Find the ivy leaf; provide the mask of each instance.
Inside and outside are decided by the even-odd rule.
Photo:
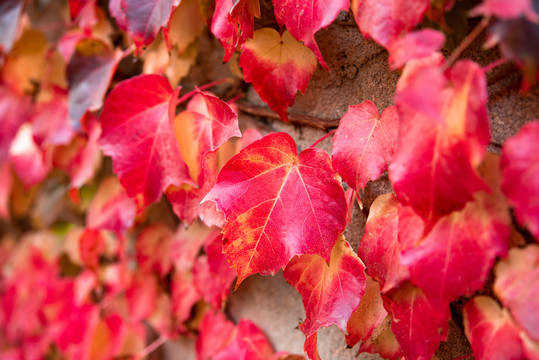
[[[52,90],[51,99],[40,101],[36,104],[31,120],[34,130],[34,138],[37,144],[43,148],[52,145],[64,145],[70,142],[74,135],[74,131],[68,113],[68,109],[67,94],[61,89],[56,88]]]
[[[174,319],[178,324],[179,329],[183,328],[182,324],[191,317],[192,309],[195,304],[203,298],[195,286],[192,274],[190,271],[184,271],[178,270],[173,273],[171,284],[172,312]]]
[[[501,166],[503,174],[502,190],[514,207],[515,217],[520,224],[526,227],[539,243],[539,203],[535,200],[539,198],[539,183],[537,180],[539,176],[539,145],[537,141],[539,137],[539,121],[535,121],[524,125],[518,134],[508,139],[505,143],[502,150]]]
[[[12,141],[21,125],[30,118],[30,113],[32,105],[31,98],[26,96],[22,96],[18,95],[5,86],[0,85],[0,112],[2,114],[2,131],[0,131],[0,162],[4,162],[9,156],[9,151]]]
[[[264,334],[255,324],[248,320],[242,319],[237,326],[236,336],[228,346],[218,353],[211,359],[216,360],[234,360],[238,359],[253,360],[277,360],[276,353],[275,355],[271,345]]]
[[[103,236],[99,230],[91,229],[85,229],[80,236],[79,241],[79,250],[82,263],[91,270],[96,271],[98,267],[99,263],[99,258],[102,254],[105,249],[105,240]]]
[[[379,282],[381,290],[384,293],[396,287],[409,278],[409,269],[401,263],[400,258],[402,252],[415,244],[422,236],[424,225],[420,217],[413,213],[410,207],[402,207],[392,194],[385,194],[380,196],[372,203],[366,225],[364,235],[359,244],[358,254],[365,263],[369,275]]]
[[[391,328],[391,318],[388,314],[383,320],[380,325],[375,328],[370,338],[369,338],[361,343],[359,349],[359,353],[367,352],[373,354],[377,354],[385,359],[392,360],[397,360],[402,359],[403,353],[399,344]]]
[[[154,271],[161,277],[165,277],[170,271],[172,264],[171,246],[173,234],[170,230],[163,225],[157,223],[145,228],[139,235],[135,243],[136,259],[141,269],[146,272]]]
[[[505,359],[521,359],[525,358],[521,341],[519,335],[519,329],[511,318],[506,309],[502,309],[493,299],[485,296],[478,296],[470,300],[465,306],[463,312],[465,333],[470,342],[474,353],[474,357],[479,360],[484,360],[496,358]]]
[[[386,48],[402,34],[412,29],[421,22],[430,5],[430,0],[352,0],[351,8],[354,14],[356,21],[361,32],[366,38],[372,38],[378,43]]]
[[[5,0],[0,3],[0,55],[8,53],[13,45],[15,38],[20,19],[20,15],[24,5],[24,0]]]
[[[97,24],[96,5],[96,0],[69,0],[69,11],[71,20],[77,23],[79,27],[85,29],[89,29]]]
[[[118,234],[122,234],[133,225],[136,214],[136,206],[131,198],[128,197],[124,189],[115,177],[109,177],[102,182],[98,190],[92,199],[87,211],[86,225],[90,228],[115,231]]]
[[[260,18],[260,9],[259,0],[217,0],[216,5],[215,12],[212,19],[211,27],[211,31],[224,47],[225,51],[223,62],[228,62],[237,48],[239,48],[244,44],[246,40],[253,37],[254,25],[254,17]]]
[[[366,280],[364,271],[365,267],[346,241],[342,235],[333,248],[329,264],[320,255],[302,255],[291,260],[284,271],[284,276],[288,283],[297,289],[302,297],[306,313],[306,320],[299,326],[306,337],[310,337],[322,327],[326,327],[335,324],[345,332],[347,323],[351,315],[357,308],[365,291]]]
[[[174,11],[172,15],[165,34],[169,46],[176,47],[175,51],[180,54],[183,54],[191,43],[203,33],[204,29],[204,24],[200,16],[198,4],[198,1],[194,0],[182,0],[178,6]]]
[[[421,289],[408,282],[397,289],[393,289],[383,297],[385,308],[391,316],[391,328],[400,346],[405,354],[412,359],[421,358],[428,359],[432,358],[438,347],[440,342],[446,340],[448,333],[448,321],[451,317],[447,306],[441,308],[430,302]]]
[[[74,127],[79,127],[80,121],[86,111],[95,111],[101,108],[103,100],[119,61],[122,56],[121,52],[113,50],[101,40],[86,38],[78,42],[67,66],[67,78],[69,86],[69,116],[76,126]]]
[[[510,250],[508,258],[498,263],[495,269],[496,279],[494,286],[494,292],[511,314],[516,323],[534,342],[539,342],[539,272],[539,246],[534,244],[522,249],[514,248]]]
[[[173,91],[167,79],[161,76],[153,75],[142,75],[125,81],[117,85],[107,97],[100,119],[103,130],[100,145],[104,153],[112,157],[114,171],[130,197],[134,198],[139,207],[144,207],[158,200],[162,193],[171,185],[179,187],[183,184],[192,184],[188,174],[188,169],[183,160],[177,141],[170,123],[173,119],[179,90]]]
[[[13,184],[13,178],[11,170],[10,163],[5,162],[0,165],[0,218],[4,219],[9,220],[10,214],[10,210],[9,206],[10,200]],[[2,259],[1,255],[0,259]]]
[[[404,64],[413,59],[426,58],[443,47],[445,40],[444,33],[430,29],[423,29],[408,33],[392,42],[388,47],[389,55],[388,61],[391,69],[396,69],[401,68]]]
[[[293,38],[288,31],[283,32],[282,38],[276,30],[269,28],[263,28],[254,33],[253,39],[247,41],[242,47],[243,51],[240,57],[239,64],[243,70],[245,82],[253,83],[253,87],[263,101],[285,121],[288,121],[286,108],[293,105],[298,91],[305,92],[310,79],[316,68],[316,59],[312,52]]]
[[[33,128],[31,124],[25,122],[19,129],[11,145],[9,159],[15,171],[24,185],[27,189],[32,186],[37,184],[44,180],[50,170],[50,164],[46,161],[44,153],[42,151],[35,142],[33,136]]]
[[[127,30],[133,39],[139,51],[142,47],[151,44],[161,29],[166,26],[171,16],[172,8],[177,6],[181,0],[122,0],[120,6],[124,8],[127,25]]]
[[[415,60],[408,63],[398,83],[396,98],[396,104],[400,119],[399,142],[393,161],[389,167],[389,174],[399,201],[406,205],[410,205],[430,226],[439,218],[453,211],[462,209],[478,190],[488,190],[487,186],[477,173],[476,168],[481,161],[490,138],[486,103],[487,99],[485,75],[482,69],[476,64],[470,61],[460,61],[446,73],[442,72],[439,66],[442,59],[438,54],[424,60]],[[424,97],[425,92],[433,95]]]
[[[224,241],[224,251],[230,264],[238,273],[238,284],[249,275],[256,273],[275,274],[280,268],[284,268],[293,256],[304,254],[319,254],[324,260],[329,261],[331,250],[345,226],[347,207],[343,188],[336,179],[329,156],[323,151],[313,148],[306,149],[297,156],[296,145],[293,139],[286,133],[273,133],[253,142],[228,161],[219,174],[215,185],[203,201],[212,201],[217,204],[217,208],[225,213],[227,221],[223,229]]]
[[[497,256],[506,257],[508,249],[510,230],[510,218],[506,208],[486,196],[478,194],[475,202],[468,204],[461,212],[455,212],[440,219],[418,246],[404,253],[401,257],[402,263],[409,266],[411,281],[422,289],[431,302],[446,306],[461,295],[469,295],[482,288]]]
[[[233,323],[226,319],[225,315],[221,312],[215,311],[208,311],[201,320],[199,327],[200,333],[196,340],[196,348],[197,358],[200,360],[209,360],[211,359],[228,345],[234,338],[236,334],[236,330]]]
[[[302,42],[315,53],[322,66],[329,69],[322,56],[315,39],[315,33],[322,28],[328,27],[337,17],[340,11],[348,11],[351,0],[335,0],[331,1],[313,0],[273,0],[275,16],[280,26],[285,25],[295,39]]]
[[[530,22],[536,22],[539,18],[537,13],[534,9],[534,0],[519,0],[515,1],[499,0],[483,0],[482,3],[471,10],[470,15],[475,16],[481,15],[486,16],[495,16],[502,19],[515,19],[521,16],[525,16]]]
[[[387,107],[379,117],[377,106],[368,100],[361,104],[350,106],[347,112],[340,121],[339,126],[333,138],[332,160],[335,168],[346,183],[356,190],[363,189],[368,181],[377,179],[383,172],[387,170],[387,166],[393,155],[398,137],[398,117],[395,107]]]

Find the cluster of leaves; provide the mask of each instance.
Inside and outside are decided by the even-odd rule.
[[[334,324],[347,333],[347,344],[389,358],[430,359],[448,335],[450,303],[465,296],[467,301],[463,311],[465,331],[477,358],[539,358],[538,266],[539,242],[539,122],[530,122],[504,144],[501,157],[486,152],[490,140],[485,70],[470,60],[445,59],[439,51],[444,44],[444,33],[430,29],[414,30],[425,17],[440,21],[455,1],[305,0],[273,0],[271,5],[279,31],[265,26],[255,31],[255,17],[261,17],[260,0],[111,0],[104,5],[96,0],[70,0],[67,6],[54,0],[27,4],[22,0],[0,2],[0,111],[3,126],[0,132],[0,216],[11,220],[0,244],[0,356],[8,359],[54,357],[101,359],[124,356],[143,357],[167,339],[194,335],[199,359],[285,359],[293,356],[274,352],[262,332],[247,319],[234,324],[223,313],[230,288],[253,274],[274,274],[283,268],[285,278],[302,296],[307,316],[299,328],[306,336],[305,351],[310,359],[318,359],[317,331]],[[298,90],[304,92],[317,65],[328,68],[313,35],[350,9],[362,34],[388,49],[390,68],[403,70],[396,89],[395,105],[381,111],[369,100],[349,108],[335,133],[331,155],[312,146],[298,154],[294,140],[286,132],[263,135],[251,129],[241,132],[234,102],[226,103],[202,87],[179,97],[180,88],[173,89],[195,61],[197,40],[206,25],[223,46],[225,62],[237,51],[244,78],[268,105],[287,122],[287,108],[293,104]],[[490,28],[489,44],[499,44],[503,55],[523,70],[525,90],[538,80],[538,1],[483,0],[470,14],[497,19]],[[356,253],[342,236],[359,191],[387,171],[395,193],[382,195],[371,205],[365,231]],[[143,74],[118,82],[119,64],[133,52],[144,60]],[[491,296],[476,296],[493,270],[494,278]],[[113,176],[99,170],[103,154],[112,159]],[[54,23],[44,21],[46,9],[55,14]],[[176,217],[168,221],[168,203]],[[512,225],[511,208],[518,227]],[[524,29],[517,37],[514,28]]]

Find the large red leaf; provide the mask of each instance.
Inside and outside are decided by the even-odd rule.
[[[383,172],[387,170],[387,166],[393,155],[398,137],[398,117],[395,107],[388,107],[379,115],[376,105],[368,100],[361,104],[350,106],[348,112],[343,116],[333,139],[332,159],[336,170],[347,184],[356,190],[362,189],[368,181],[377,179]]]
[[[180,0],[122,0],[120,6],[124,8],[128,31],[139,50],[144,46],[148,45],[154,40],[161,28],[166,26],[171,16],[172,8],[179,4]],[[116,15],[122,12],[115,11]],[[123,21],[121,14],[120,21]],[[116,11],[117,6],[113,7]]]
[[[483,296],[479,296],[474,298],[467,303],[463,310],[465,333],[469,340],[473,350],[475,359],[481,360],[496,359],[512,359],[516,360],[525,358],[523,351],[522,343],[519,336],[519,329],[512,320],[506,309],[502,309],[493,299]]]
[[[254,24],[254,17],[260,17],[260,9],[259,0],[217,0],[214,14],[211,25],[211,31],[224,47],[225,51],[223,62],[227,62],[238,48],[249,38],[253,38]]]
[[[431,302],[446,306],[452,301],[464,294],[469,295],[482,288],[497,257],[507,255],[510,231],[510,218],[504,204],[499,204],[485,196],[478,196],[476,202],[470,203],[460,212],[455,212],[440,219],[418,246],[402,255],[401,260],[404,264],[409,266],[411,281],[422,289]]]
[[[8,53],[13,45],[19,23],[20,17],[24,4],[24,0],[5,0],[0,3],[0,55]]]
[[[535,121],[524,125],[517,135],[507,140],[503,147],[501,162],[503,177],[502,190],[514,207],[515,215],[518,222],[529,230],[539,243],[539,203],[537,200],[539,196],[539,141],[539,121]]]
[[[2,114],[2,131],[0,131],[0,162],[4,162],[9,157],[9,150],[11,143],[19,128],[25,121],[29,119],[32,104],[30,97],[17,95],[7,87],[0,85],[0,114]]]
[[[335,0],[331,1],[317,0],[273,0],[275,16],[280,26],[285,25],[295,39],[302,42],[315,53],[322,66],[329,69],[323,58],[315,39],[315,33],[322,28],[328,27],[337,17],[340,11],[347,11],[349,8],[350,0]]]
[[[268,27],[255,31],[253,39],[247,41],[242,47],[243,51],[240,57],[239,64],[243,70],[245,81],[252,83],[255,90],[264,102],[281,117],[284,121],[288,121],[286,108],[293,105],[298,90],[305,93],[309,81],[316,68],[316,59],[312,52],[303,45],[298,42],[286,31],[281,35],[275,30]]]
[[[69,117],[78,125],[86,111],[95,111],[101,108],[103,100],[117,66],[122,56],[122,53],[114,50],[100,40],[87,38],[77,43],[75,50],[68,63],[66,71],[69,88]]]
[[[182,158],[178,144],[170,123],[174,116],[178,92],[172,90],[167,79],[161,76],[153,75],[142,75],[125,81],[116,86],[107,98],[100,118],[103,130],[100,145],[104,153],[112,157],[114,171],[130,197],[134,198],[139,205],[146,206],[158,200],[162,193],[171,185],[179,187],[186,183],[192,183],[189,177],[187,167]]]
[[[397,286],[409,278],[409,271],[407,267],[401,264],[400,257],[401,253],[421,239],[424,225],[420,218],[408,207],[402,207],[392,194],[385,194],[378,197],[371,206],[365,229],[364,235],[359,244],[358,254],[367,267],[369,275],[379,282],[381,290],[384,293]]]
[[[345,226],[347,207],[343,189],[335,177],[329,156],[319,149],[311,148],[305,150],[297,156],[296,145],[293,139],[285,133],[273,133],[249,145],[227,162],[219,174],[216,184],[205,198],[216,203],[218,208],[225,213],[227,221],[223,229],[225,253],[229,262],[238,274],[238,284],[253,273],[274,274],[286,265],[294,255],[309,254],[319,254],[324,260],[329,261],[331,250]]]
[[[303,255],[293,258],[287,266],[284,272],[284,276],[288,283],[296,288],[302,297],[306,313],[305,321],[299,326],[306,337],[310,337],[322,327],[326,327],[335,324],[345,332],[348,320],[353,312],[357,308],[364,293],[366,284],[365,267],[361,261],[342,236],[336,243],[332,251],[329,265],[320,255]]]
[[[489,126],[486,107],[487,96],[485,75],[482,69],[476,64],[470,61],[460,61],[451,69],[444,73],[440,66],[442,58],[436,55],[425,60],[415,60],[407,64],[397,86],[396,104],[400,120],[398,147],[389,169],[389,175],[398,198],[403,203],[410,206],[431,225],[440,217],[453,211],[462,209],[468,201],[472,200],[474,191],[489,189],[478,175],[476,169],[483,157],[489,140]]]
[[[534,244],[522,249],[515,248],[510,250],[508,259],[502,261],[495,267],[496,280],[494,286],[494,291],[504,306],[508,309],[515,321],[527,334],[534,341],[539,343],[539,246]]]
[[[386,309],[391,316],[391,328],[405,355],[412,359],[431,359],[438,347],[440,342],[445,340],[448,334],[448,320],[451,319],[448,306],[440,308],[430,302],[421,289],[414,286],[408,282],[399,288],[391,290],[388,294],[383,295],[384,305]]]
[[[378,43],[387,48],[393,41],[399,38],[401,34],[414,28],[422,19],[428,9],[430,4],[430,0],[352,0],[352,10],[359,28],[364,36],[368,38],[372,38]]]

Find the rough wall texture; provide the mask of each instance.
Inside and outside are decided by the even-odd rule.
[[[327,72],[319,66],[314,75],[305,94],[299,95],[294,106],[289,110],[292,124],[285,124],[266,108],[264,104],[249,86],[244,89],[247,95],[239,103],[241,127],[256,127],[263,133],[274,131],[284,131],[294,136],[300,151],[325,134],[325,130],[336,126],[340,117],[347,111],[348,106],[370,100],[381,109],[393,104],[393,96],[399,75],[398,71],[390,71],[387,65],[387,52],[372,41],[364,39],[355,25],[345,21],[341,21],[318,33],[316,38],[331,71]],[[305,315],[299,294],[285,282],[280,271],[275,277],[253,276],[242,283],[238,290],[230,297],[227,310],[232,319],[249,318],[265,332],[276,349],[302,355],[304,337],[297,327]],[[492,136],[490,150],[498,153],[505,139],[515,134],[526,121],[539,118],[539,86],[535,86],[528,94],[520,94],[520,74],[511,64],[503,64],[488,73],[489,108]],[[222,58],[222,50],[218,43],[208,36],[203,38],[200,48],[204,53],[196,67],[184,82],[186,90],[201,81],[210,81],[230,74],[230,65],[215,66]],[[362,211],[356,206],[352,221],[344,235],[356,250],[363,233],[366,219],[370,205],[379,194],[391,192],[391,186],[385,176],[368,184],[360,194],[364,207]],[[374,359],[379,357],[369,354],[357,355],[356,349],[347,349],[342,332],[335,327],[322,330],[319,336],[319,350],[323,360]],[[461,327],[452,321],[448,341],[442,344],[437,354],[441,360],[452,359],[471,354]],[[481,37],[464,52],[463,57],[470,58],[482,65],[486,65],[499,58],[496,50],[485,51],[481,47],[484,41]],[[169,344],[166,349],[173,359],[192,359],[193,342],[185,341],[180,344]],[[331,151],[331,142],[327,139],[318,146],[327,151]],[[224,86],[220,89],[225,96],[238,90]],[[458,319],[460,305],[456,304],[451,310]]]

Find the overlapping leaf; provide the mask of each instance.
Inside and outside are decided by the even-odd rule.
[[[20,96],[13,92],[7,87],[0,85],[0,113],[2,113],[2,131],[0,131],[0,162],[5,161],[9,155],[9,150],[12,141],[21,125],[30,118],[31,102],[30,97],[24,96]]]
[[[297,155],[296,146],[292,138],[284,133],[273,133],[249,145],[228,161],[219,174],[216,184],[203,201],[214,201],[218,208],[225,213],[227,221],[222,231],[225,239],[224,251],[230,264],[238,273],[238,284],[248,276],[255,273],[274,274],[286,265],[294,255],[309,254],[319,254],[324,260],[329,261],[331,250],[345,226],[347,207],[343,189],[336,179],[329,156],[321,150],[310,148]]]
[[[444,74],[439,66],[441,59],[437,54],[425,60],[409,61],[398,84],[396,99],[396,104],[400,119],[399,138],[398,148],[388,170],[399,201],[410,206],[430,224],[440,217],[453,211],[461,209],[471,200],[474,192],[488,189],[475,170],[485,153],[485,147],[489,141],[489,126],[486,108],[487,96],[485,74],[478,65],[470,61],[459,62],[449,71]],[[426,98],[425,93],[431,94]]]
[[[104,153],[112,157],[114,170],[129,196],[135,199],[140,206],[144,207],[158,200],[161,195],[169,186],[173,185],[178,187],[186,183],[191,183],[187,167],[182,158],[180,149],[170,123],[174,116],[178,90],[173,91],[166,78],[155,75],[143,75],[125,81],[115,87],[106,99],[104,108],[100,118],[103,130],[100,145]]]
[[[445,38],[444,33],[430,29],[424,29],[408,33],[402,37],[394,41],[389,45],[388,50],[390,54],[388,61],[391,68],[396,69],[401,67],[410,60],[428,57],[435,52],[441,50],[444,44]]]
[[[539,144],[537,140],[539,137],[539,121],[526,124],[517,135],[507,140],[503,147],[502,160],[501,164],[503,173],[503,177],[502,190],[514,207],[515,211],[515,216],[519,223],[527,228],[539,243],[539,204],[537,200],[539,197],[539,165]]]
[[[243,70],[245,81],[252,83],[255,90],[264,102],[281,117],[284,121],[288,121],[286,108],[293,105],[298,90],[305,93],[309,81],[316,68],[316,59],[310,50],[298,42],[286,30],[281,37],[275,29],[263,28],[255,32],[253,39],[247,41],[242,47],[243,51],[238,62]]]
[[[315,39],[315,33],[322,28],[328,27],[337,17],[340,11],[347,11],[351,0],[336,0],[332,1],[314,0],[273,0],[275,16],[280,26],[285,25],[295,39],[302,42],[315,53],[322,66],[329,69],[323,58]]]
[[[519,335],[519,330],[506,310],[501,308],[493,299],[483,296],[479,296],[474,298],[468,302],[464,308],[464,321],[465,333],[471,344],[476,359],[480,360],[484,360],[497,358],[502,359],[521,359],[525,358],[521,341]]]
[[[356,190],[362,189],[368,181],[377,179],[383,172],[387,170],[387,166],[393,155],[398,137],[398,117],[395,107],[388,107],[379,116],[377,106],[368,100],[361,104],[350,106],[348,112],[343,116],[333,139],[332,159],[335,168],[342,177],[344,181]]]
[[[504,19],[513,19],[524,16],[533,22],[539,19],[538,15],[534,8],[533,4],[535,0],[520,0],[516,1],[498,0],[483,0],[481,4],[472,9],[471,14],[475,16],[479,15],[490,16],[495,16]]]
[[[24,0],[7,0],[0,3],[0,55],[4,54],[10,51],[15,39],[16,34],[20,19],[20,15],[24,5]]]

